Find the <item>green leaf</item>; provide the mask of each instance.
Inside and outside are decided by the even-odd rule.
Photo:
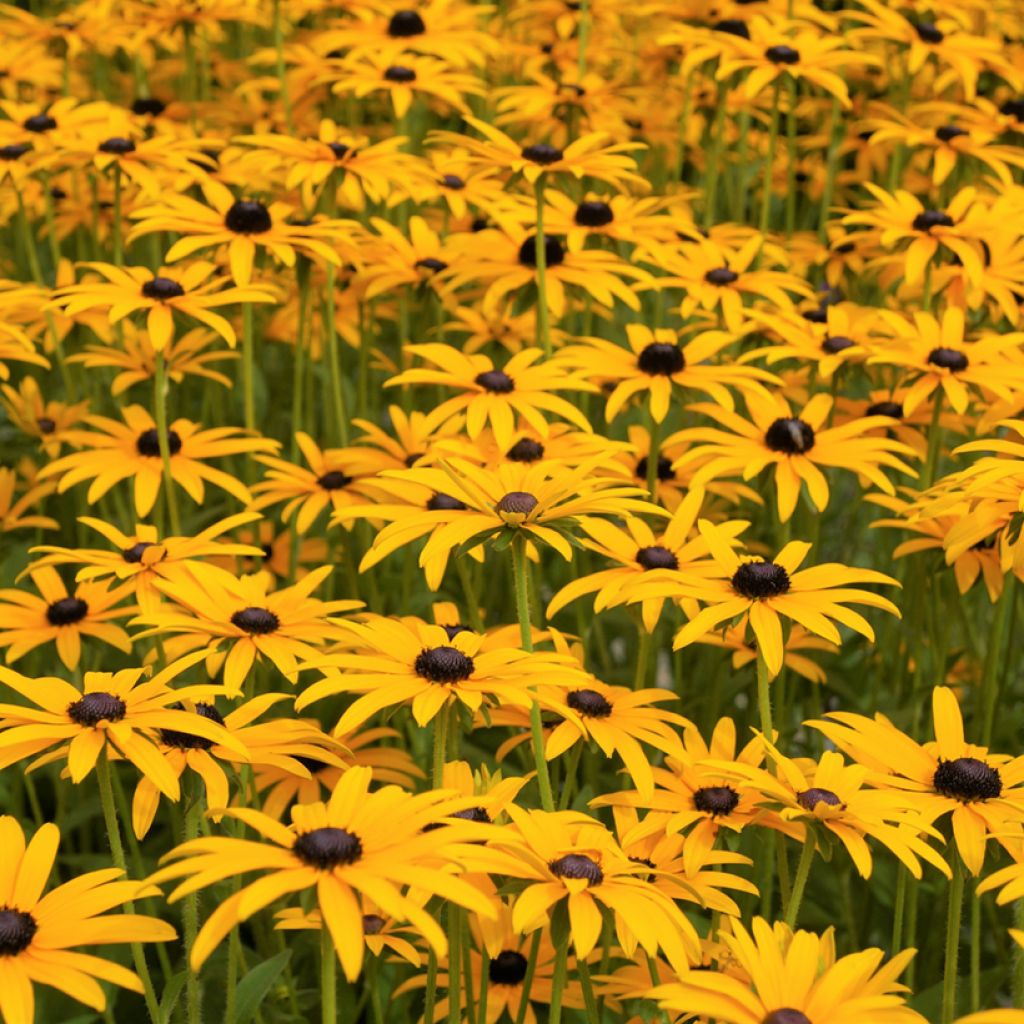
[[[247,1024],[255,1015],[265,997],[291,958],[291,950],[284,950],[272,958],[256,966],[246,974],[239,983],[237,990],[234,1024]]]
[[[159,1013],[161,1024],[169,1024],[174,1010],[187,981],[189,970],[187,968],[172,976],[165,986],[161,995],[159,1007]]]

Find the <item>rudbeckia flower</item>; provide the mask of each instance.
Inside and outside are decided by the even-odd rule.
[[[156,274],[144,267],[118,267],[103,263],[83,264],[106,280],[63,286],[54,292],[54,303],[67,317],[98,308],[107,311],[109,322],[113,324],[138,311],[145,310],[148,338],[157,352],[163,351],[175,336],[174,313],[195,319],[209,327],[233,347],[236,342],[235,332],[228,320],[210,310],[220,306],[243,303],[272,303],[277,301],[272,293],[257,287],[223,287],[230,279],[216,275],[214,264],[198,261],[179,273],[164,267]]]
[[[20,482],[16,471],[5,467],[0,467],[0,532],[7,532],[18,529],[59,529],[58,522],[50,517],[32,513],[32,509],[54,490],[53,482],[29,486],[22,495],[17,496]]]
[[[557,906],[564,904],[567,909],[570,935],[577,958],[587,958],[599,941],[605,907],[613,916],[615,935],[628,956],[633,956],[639,944],[652,957],[660,950],[681,970],[696,956],[700,944],[695,930],[673,901],[647,880],[651,868],[629,859],[608,830],[596,820],[576,812],[550,812],[521,809],[511,804],[507,810],[513,822],[496,831],[488,846],[466,855],[470,865],[528,882],[513,904],[512,923],[517,932],[528,933],[544,926]]]
[[[448,499],[439,510],[447,513],[445,522],[429,517],[433,530],[418,560],[421,566],[463,544],[474,546],[489,537],[520,535],[553,547],[568,561],[572,555],[571,545],[563,534],[582,516],[623,515],[633,512],[664,513],[639,497],[643,489],[623,483],[621,476],[597,476],[602,458],[590,459],[571,469],[558,462],[504,463],[492,471],[453,457],[440,468],[418,468],[387,474],[392,477],[421,485]],[[418,531],[409,541],[423,534]]]
[[[204,837],[181,844],[166,856],[171,862],[151,876],[150,883],[186,878],[170,896],[172,902],[188,891],[258,870],[264,876],[221,902],[203,926],[189,958],[194,971],[199,969],[227,933],[280,896],[315,889],[316,901],[346,976],[353,981],[359,976],[364,956],[364,921],[357,897],[361,894],[371,897],[390,917],[413,924],[437,955],[444,955],[448,945],[443,931],[422,905],[402,890],[410,887],[436,895],[490,919],[496,915],[489,898],[448,868],[457,868],[470,841],[480,839],[486,826],[467,821],[424,828],[465,805],[465,800],[434,791],[412,796],[390,786],[370,793],[371,769],[354,767],[344,774],[328,802],[293,806],[291,827],[252,809],[227,809],[225,815],[239,820],[261,834],[261,841],[223,836]]]
[[[0,387],[1,401],[11,423],[27,435],[38,439],[40,447],[50,459],[56,457],[63,445],[65,432],[77,425],[88,411],[90,402],[67,403],[53,399],[45,400],[35,377],[24,376],[15,388],[7,384]]]
[[[157,918],[135,914],[111,915],[104,912],[129,903],[138,892],[139,882],[120,879],[119,869],[105,869],[78,875],[44,894],[58,850],[61,834],[56,824],[42,824],[27,844],[21,827],[14,817],[0,816],[0,843],[5,851],[0,886],[4,896],[0,937],[3,983],[0,987],[0,1011],[6,1024],[32,1024],[36,1019],[33,983],[48,985],[101,1013],[107,1009],[107,997],[99,981],[140,993],[144,988],[136,975],[117,963],[71,949],[76,946],[169,941],[177,937],[174,928]]]
[[[702,392],[726,408],[732,408],[731,386],[742,391],[759,389],[759,382],[776,383],[778,379],[764,370],[740,365],[721,357],[722,350],[736,343],[736,337],[724,331],[703,331],[682,344],[676,330],[664,328],[652,329],[642,324],[628,324],[625,329],[629,348],[601,338],[585,338],[558,351],[558,360],[578,371],[607,384],[610,390],[605,407],[605,418],[609,422],[616,418],[631,399],[638,395],[645,397],[653,419],[660,424],[668,414],[672,397],[677,390]]]
[[[339,629],[328,617],[361,607],[361,601],[322,601],[310,596],[334,569],[330,564],[317,568],[293,586],[267,593],[268,578],[258,574],[236,579],[228,573],[205,564],[178,580],[159,580],[156,585],[175,605],[166,604],[133,620],[135,624],[151,627],[139,636],[182,634],[183,649],[209,644],[217,648],[226,643],[229,648],[224,664],[224,685],[230,695],[239,696],[255,660],[269,659],[288,681],[295,682],[299,659],[309,660],[327,639],[338,639]]]
[[[160,730],[167,729],[234,748],[242,761],[248,758],[247,750],[217,722],[174,706],[182,701],[209,699],[222,689],[211,685],[171,688],[169,684],[201,658],[194,653],[169,665],[150,679],[147,668],[127,669],[116,672],[86,672],[82,689],[56,677],[33,679],[0,667],[0,682],[29,702],[29,706],[0,704],[0,764],[5,767],[32,756],[40,759],[28,768],[57,759],[66,761],[69,778],[77,785],[91,773],[100,757],[121,757],[130,762],[169,799],[176,802],[181,795],[178,777],[158,749]]]
[[[583,545],[617,565],[577,577],[561,588],[549,602],[545,615],[550,619],[569,603],[587,593],[595,593],[594,606],[595,613],[640,597],[643,628],[653,633],[661,615],[665,598],[643,599],[643,591],[648,584],[676,581],[683,587],[690,576],[711,565],[704,537],[693,532],[705,498],[702,488],[693,487],[660,532],[655,533],[645,521],[635,516],[627,517],[623,528],[603,519],[584,517],[580,520]],[[720,528],[729,538],[734,538],[750,525],[742,521],[729,521]]]
[[[913,476],[914,472],[899,456],[916,455],[912,448],[887,436],[869,433],[890,423],[886,416],[868,416],[837,426],[827,425],[834,400],[827,394],[819,391],[796,416],[783,393],[758,391],[744,394],[750,420],[712,403],[698,403],[690,409],[717,422],[721,427],[691,427],[671,435],[665,443],[697,442],[672,464],[677,469],[695,463],[694,482],[699,483],[719,477],[741,477],[748,481],[772,465],[780,520],[786,523],[793,515],[802,487],[806,485],[811,502],[819,512],[824,511],[830,500],[830,488],[821,467],[846,469],[861,474],[885,492],[894,494],[894,487],[882,470],[883,466]]]
[[[989,333],[974,341],[965,339],[965,315],[962,309],[950,305],[940,319],[929,312],[915,311],[911,320],[900,314],[886,313],[886,319],[896,333],[896,340],[868,361],[903,368],[907,373],[907,389],[902,402],[904,412],[911,413],[939,388],[955,412],[961,415],[967,410],[971,388],[981,394],[1011,400],[1024,389],[1024,362],[1020,355],[1024,340],[1024,333]]]
[[[130,652],[132,644],[128,634],[111,620],[128,616],[136,610],[134,606],[114,607],[133,591],[130,582],[110,589],[106,583],[81,582],[71,594],[55,569],[50,566],[41,566],[30,571],[29,575],[40,596],[16,589],[0,589],[0,648],[7,648],[6,661],[12,663],[43,644],[54,642],[61,661],[69,669],[77,668],[81,657],[81,637],[93,637],[124,652]]]
[[[559,390],[593,391],[597,388],[580,374],[567,372],[557,361],[542,362],[544,353],[538,348],[524,349],[510,358],[501,369],[497,369],[491,359],[484,355],[465,355],[454,347],[442,344],[422,344],[405,347],[407,352],[424,360],[437,368],[413,368],[389,379],[384,386],[431,385],[460,389],[463,393],[445,401],[431,414],[445,420],[465,413],[465,428],[470,439],[475,440],[488,423],[499,445],[505,450],[511,448],[517,416],[521,418],[544,437],[548,427],[545,413],[552,413],[567,419],[585,432],[591,429],[588,419],[574,404],[552,392]]]
[[[832,943],[809,932],[774,928],[762,918],[754,918],[751,932],[735,921],[719,933],[730,959],[743,977],[726,972],[724,963],[716,971],[691,971],[680,974],[675,981],[653,988],[648,995],[667,1011],[713,1016],[724,1024],[843,1024],[848,1021],[869,1020],[874,1024],[926,1024],[926,1018],[904,1005],[905,988],[896,981],[916,952],[910,949],[896,955],[882,968],[882,950],[868,950],[835,959]]]
[[[67,441],[83,450],[61,457],[44,468],[41,477],[59,476],[58,491],[63,493],[80,482],[92,480],[86,499],[92,505],[122,480],[132,480],[135,510],[139,516],[148,516],[164,484],[164,471],[155,419],[140,405],[127,405],[122,411],[124,423],[102,416],[87,416],[86,423],[96,431],[68,430]],[[220,487],[245,505],[252,501],[248,489],[231,475],[206,464],[203,460],[254,452],[272,452],[280,446],[275,440],[245,436],[237,428],[221,427],[205,430],[185,419],[178,419],[170,424],[167,437],[172,478],[198,505],[203,503],[205,492],[204,480]]]
[[[255,721],[276,704],[293,701],[291,695],[269,692],[239,705],[223,716],[218,709],[211,693],[207,700],[189,700],[180,710],[220,725],[232,737],[232,744],[228,746],[209,737],[162,727],[155,734],[160,755],[178,779],[188,770],[196,773],[203,785],[206,807],[213,809],[209,815],[217,822],[221,816],[215,809],[227,807],[230,801],[229,778],[222,763],[235,775],[239,765],[250,765],[254,771],[275,769],[301,781],[312,776],[307,761],[324,757],[335,761],[337,745],[312,723],[300,719],[281,717],[261,722]],[[132,827],[137,838],[143,839],[152,825],[159,807],[161,790],[144,774],[138,781],[132,802]]]
[[[133,209],[130,216],[138,222],[128,235],[127,242],[154,232],[169,231],[182,235],[166,253],[165,260],[171,264],[202,249],[226,245],[232,275],[236,284],[243,288],[249,285],[258,248],[262,246],[276,259],[288,266],[294,266],[297,252],[336,265],[342,262],[341,252],[355,256],[349,240],[353,232],[346,222],[336,220],[308,225],[289,224],[291,207],[278,201],[267,206],[259,199],[238,199],[220,182],[208,180],[201,185],[207,205],[185,195],[165,194],[156,204]]]
[[[310,659],[309,667],[322,671],[323,679],[303,689],[295,705],[300,711],[315,702],[342,692],[359,695],[340,717],[334,732],[338,736],[357,728],[384,708],[410,704],[415,723],[423,727],[440,712],[458,702],[476,712],[487,698],[529,709],[534,701],[533,684],[572,686],[586,679],[572,658],[547,651],[526,652],[518,646],[496,644],[464,628],[452,635],[442,626],[403,622],[376,616],[366,622],[345,622],[342,639],[353,648],[350,652],[325,654]]]
[[[469,160],[478,166],[502,169],[511,174],[521,173],[528,183],[533,184],[542,176],[549,178],[560,174],[618,185],[631,182],[643,186],[646,182],[635,173],[636,161],[629,154],[646,147],[639,143],[612,143],[610,136],[603,132],[590,132],[561,149],[546,142],[535,142],[522,146],[498,128],[474,117],[465,116],[465,122],[485,137],[481,139],[446,131],[434,131],[428,138],[429,143],[456,146],[467,151]]]
[[[161,595],[155,584],[157,579],[182,580],[190,577],[191,571],[204,560],[220,557],[261,555],[262,549],[251,545],[223,541],[217,538],[241,525],[259,517],[253,513],[240,513],[213,524],[193,537],[166,537],[161,540],[155,526],[136,524],[135,532],[128,534],[101,520],[83,516],[78,521],[102,535],[113,546],[113,550],[78,548],[45,545],[30,549],[43,555],[31,566],[32,571],[43,566],[66,565],[83,565],[75,577],[80,581],[91,581],[110,577],[131,582],[125,589],[133,595],[144,613],[155,611],[161,602]]]
[[[802,570],[798,568],[810,551],[812,545],[797,541],[790,542],[771,561],[737,553],[729,542],[730,538],[707,520],[699,520],[698,527],[718,568],[714,575],[708,570],[685,587],[670,583],[650,588],[649,596],[691,597],[706,605],[675,636],[674,649],[685,647],[712,631],[717,625],[746,613],[761,656],[773,677],[782,669],[784,650],[781,619],[792,619],[815,634],[838,645],[842,639],[832,619],[873,641],[875,635],[867,620],[847,606],[860,603],[899,615],[897,607],[884,597],[850,585],[864,583],[899,585],[893,578],[876,571],[829,563]]]
[[[869,784],[902,792],[906,800],[929,823],[950,814],[954,842],[964,864],[973,876],[981,874],[988,838],[994,838],[1012,852],[1018,849],[1024,834],[1024,755],[1013,758],[997,754],[965,741],[962,717],[954,692],[946,687],[935,687],[931,696],[935,740],[922,745],[911,739],[881,713],[872,718],[849,712],[831,712],[825,721],[809,722],[844,752],[869,770]]]
[[[10,369],[6,364],[11,361],[28,363],[48,369],[51,365],[46,358],[36,352],[33,343],[23,331],[14,325],[0,321],[0,379],[6,380],[10,379]]]

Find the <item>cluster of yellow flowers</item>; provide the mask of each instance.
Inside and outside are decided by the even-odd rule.
[[[1019,0],[273,0],[61,0],[0,7],[0,569],[0,846],[0,1011],[4,1024],[102,1021],[367,1024],[1024,1024],[1024,678],[1015,657],[1024,551],[1024,18]]]

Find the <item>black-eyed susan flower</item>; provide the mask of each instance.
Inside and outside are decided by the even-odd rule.
[[[547,651],[526,652],[517,646],[499,644],[463,628],[451,636],[443,626],[407,622],[376,616],[366,622],[348,621],[342,628],[350,652],[324,654],[312,660],[312,666],[322,672],[324,678],[306,687],[297,698],[298,711],[321,699],[340,693],[354,693],[359,696],[341,715],[334,732],[339,735],[354,730],[383,708],[407,704],[420,727],[458,701],[475,713],[487,699],[530,709],[535,698],[532,685],[572,686],[586,679],[572,658]]]
[[[32,1024],[36,1021],[34,983],[52,987],[102,1014],[107,1008],[107,997],[99,981],[140,993],[144,985],[134,973],[113,961],[72,949],[77,946],[104,946],[117,943],[165,942],[176,938],[173,926],[156,918],[133,913],[114,915],[107,911],[131,903],[139,888],[138,882],[121,879],[119,869],[103,869],[75,876],[45,893],[61,841],[57,824],[42,824],[27,843],[22,828],[13,816],[0,816],[0,835],[5,851],[0,887],[3,894],[0,941],[5,982],[0,993],[0,1011],[6,1024]]]
[[[0,400],[11,422],[26,435],[37,438],[41,449],[52,459],[58,454],[64,442],[64,432],[78,425],[89,408],[89,401],[68,403],[50,398],[45,398],[35,377],[25,376],[19,382],[17,388],[6,384],[0,387]]]
[[[868,416],[831,427],[828,422],[834,400],[822,391],[812,397],[797,414],[781,392],[757,391],[744,396],[750,420],[717,404],[699,403],[690,408],[716,422],[718,427],[691,426],[668,437],[666,444],[691,441],[692,445],[673,464],[676,469],[695,463],[694,481],[701,482],[719,477],[740,477],[748,481],[770,466],[773,470],[779,517],[784,523],[792,517],[803,486],[816,509],[823,512],[830,500],[830,488],[821,467],[846,469],[863,475],[887,494],[895,491],[883,468],[911,475],[915,473],[901,456],[915,456],[913,449],[893,438],[871,432],[889,424],[886,416]]]
[[[715,575],[705,572],[685,589],[676,584],[650,588],[650,596],[657,596],[659,589],[667,597],[674,588],[677,596],[693,597],[704,605],[676,635],[673,646],[678,649],[689,645],[724,622],[746,613],[758,650],[772,676],[777,675],[783,664],[784,648],[781,619],[791,619],[818,636],[837,644],[842,641],[835,621],[872,640],[875,634],[866,619],[847,605],[856,603],[878,608],[898,616],[899,610],[890,600],[852,584],[897,584],[894,579],[877,571],[829,563],[799,570],[812,545],[799,541],[790,542],[771,560],[739,554],[715,525],[704,519],[697,524],[719,569]]]
[[[485,425],[490,426],[499,445],[506,450],[512,446],[517,417],[544,436],[548,430],[547,413],[563,417],[585,432],[591,429],[586,416],[572,403],[554,392],[561,390],[592,391],[597,389],[578,372],[568,372],[559,362],[543,361],[543,350],[529,347],[514,354],[500,370],[486,355],[465,355],[456,348],[441,343],[407,346],[407,351],[433,365],[409,369],[386,382],[387,386],[432,385],[459,389],[462,393],[446,400],[432,414],[445,420],[464,413],[466,431],[471,439],[476,439]]]
[[[57,529],[59,525],[53,518],[39,514],[33,510],[45,497],[53,492],[55,486],[52,482],[30,485],[19,495],[22,483],[16,470],[0,466],[0,533],[20,529]]]
[[[181,634],[182,650],[204,645],[228,646],[223,666],[225,688],[233,696],[239,695],[255,661],[266,658],[290,681],[295,682],[299,661],[313,657],[326,640],[339,637],[339,630],[329,617],[360,607],[362,602],[346,600],[322,601],[310,596],[332,571],[332,565],[318,567],[293,586],[268,592],[268,579],[260,573],[238,578],[207,564],[195,567],[189,575],[175,580],[160,579],[155,585],[172,602],[140,616],[134,623],[150,627],[143,635]]]
[[[276,301],[272,293],[260,287],[224,287],[231,279],[216,274],[215,265],[199,260],[183,270],[161,269],[155,273],[144,267],[118,267],[103,263],[86,263],[86,267],[100,275],[103,280],[63,286],[54,293],[54,303],[67,316],[73,317],[91,310],[104,309],[111,324],[140,311],[146,311],[146,328],[150,342],[157,352],[163,352],[175,335],[174,314],[192,318],[209,327],[233,347],[237,339],[230,321],[211,310],[222,306],[243,303],[271,303]]]
[[[234,748],[242,761],[249,757],[245,749],[217,721],[181,710],[179,701],[209,699],[221,689],[210,684],[172,689],[170,683],[200,660],[195,654],[179,659],[149,679],[149,669],[126,669],[115,672],[86,672],[81,689],[57,677],[32,679],[5,668],[0,669],[0,682],[30,703],[26,705],[0,704],[0,762],[5,767],[30,757],[65,761],[71,782],[78,784],[92,772],[101,756],[124,758],[129,761],[171,801],[180,799],[179,778],[158,750],[160,729],[169,729]]]
[[[93,504],[121,481],[132,480],[135,510],[139,516],[148,516],[165,482],[156,422],[146,409],[137,404],[122,408],[123,423],[107,417],[87,416],[86,422],[93,430],[68,431],[67,441],[82,450],[61,457],[44,468],[41,475],[58,477],[58,489],[61,493],[86,480],[91,481],[86,500]],[[232,475],[207,464],[204,460],[245,453],[274,451],[280,446],[275,440],[246,436],[238,428],[220,427],[203,430],[196,424],[182,418],[170,423],[167,434],[171,474],[175,483],[198,504],[204,502],[205,481],[221,488],[246,505],[251,499],[248,489]]]
[[[54,643],[62,663],[69,669],[77,668],[81,658],[83,637],[91,637],[125,652],[131,651],[131,641],[124,629],[112,620],[128,616],[136,610],[134,606],[120,604],[132,593],[131,583],[111,587],[106,582],[81,582],[70,592],[53,566],[40,566],[29,573],[39,596],[24,590],[9,588],[0,591],[2,622],[0,629],[0,648],[6,648],[6,661],[12,663],[43,644]]]
[[[869,770],[869,784],[902,792],[908,803],[929,823],[949,814],[956,848],[965,866],[975,877],[981,873],[989,837],[1014,851],[1024,836],[1024,758],[993,754],[984,747],[966,742],[962,718],[955,694],[947,687],[934,687],[932,695],[934,740],[922,745],[901,731],[885,715],[877,714],[872,718],[850,712],[831,712],[827,719],[811,723],[847,754]]]
[[[896,980],[914,956],[914,949],[899,953],[883,967],[881,950],[853,953],[836,960],[832,943],[810,932],[775,928],[762,918],[755,918],[750,932],[737,921],[719,933],[732,963],[710,971],[689,971],[648,993],[667,1011],[712,1015],[726,1024],[841,1024],[844,1020],[869,1019],[876,1024],[925,1024],[925,1018],[905,1005],[903,986]]]
[[[356,895],[368,895],[396,920],[411,922],[436,953],[442,956],[448,947],[443,930],[419,902],[402,892],[409,887],[433,893],[488,918],[496,914],[486,895],[449,869],[461,863],[466,842],[481,838],[483,825],[466,821],[425,829],[467,801],[434,791],[412,796],[390,785],[370,793],[371,769],[354,766],[343,776],[328,802],[293,806],[290,827],[252,809],[227,810],[225,815],[242,821],[261,835],[260,840],[218,836],[204,837],[179,845],[167,856],[171,862],[150,877],[152,883],[185,878],[169,898],[255,870],[275,879],[273,885],[258,879],[223,901],[203,925],[189,958],[193,969],[197,971],[230,930],[282,895],[315,889],[316,903],[331,935],[334,949],[348,979],[358,978],[364,958],[364,920]]]
[[[758,382],[775,383],[773,375],[757,368],[739,365],[723,357],[723,350],[736,343],[736,337],[726,331],[703,331],[682,344],[678,332],[667,328],[652,329],[643,324],[627,324],[626,329],[628,348],[600,338],[585,338],[560,350],[557,358],[577,371],[599,380],[610,389],[605,407],[605,420],[612,421],[635,396],[646,397],[651,415],[657,423],[663,422],[668,413],[673,394],[690,391],[701,392],[727,408],[732,406],[730,387],[744,391],[758,388]]]

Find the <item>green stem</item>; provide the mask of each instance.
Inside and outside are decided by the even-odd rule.
[[[439,790],[442,786],[444,767],[448,745],[448,731],[451,706],[446,704],[435,716],[433,722],[433,749],[432,772],[432,787]]]
[[[552,350],[547,299],[545,231],[544,226],[544,206],[545,176],[541,173],[535,184],[536,218],[535,251],[535,260],[537,275],[537,288],[538,298],[536,315],[537,339],[546,356],[550,357]]]
[[[829,211],[832,201],[837,171],[839,144],[841,136],[837,137],[841,114],[840,99],[833,97],[828,133],[828,151],[826,161],[826,177],[822,195],[819,222],[819,239],[823,245],[827,243],[827,230]]]
[[[122,175],[120,165],[115,161],[113,165],[114,199],[112,232],[113,254],[113,261],[115,266],[120,267],[124,265],[124,258],[122,228]]]
[[[929,489],[934,482],[937,469],[943,435],[943,430],[941,424],[941,411],[943,403],[943,393],[941,389],[937,389],[934,393],[932,415],[929,428],[928,437],[929,442],[924,477],[922,481],[922,489]]]
[[[515,1024],[524,1024],[530,1001],[529,997],[538,959],[542,933],[540,928],[534,934],[527,960],[527,966],[522,985],[519,1006],[515,1016]]]
[[[797,193],[796,184],[797,142],[796,132],[797,82],[793,77],[787,75],[789,103],[786,128],[787,132],[787,187],[785,221],[787,237],[791,237],[795,229],[796,221],[796,207]]]
[[[322,1024],[337,1024],[338,1020],[337,1007],[337,961],[330,930],[323,921],[320,931],[320,972],[321,1012]]]
[[[487,1024],[487,1008],[490,966],[490,959],[486,947],[481,950],[480,988],[478,1002],[478,1018],[476,1024]],[[467,973],[467,985],[471,977]]]
[[[517,536],[510,545],[512,554],[517,613],[523,650],[530,652],[533,650],[529,598],[529,579],[525,537]],[[544,740],[540,706],[534,698],[531,707],[530,717],[533,753],[542,806],[545,811],[554,811],[554,803],[547,763],[544,756]]]
[[[951,1024],[956,1016],[959,946],[964,892],[964,868],[958,853],[954,850],[952,854],[952,877],[949,884],[949,889],[942,999],[941,1024]]]
[[[904,916],[905,912],[909,871],[902,865],[896,865],[897,876],[893,917],[893,923],[890,956],[894,956],[902,949]]]
[[[650,408],[648,405],[648,422],[649,444],[646,466],[646,485],[652,500],[656,500],[656,492],[658,480],[658,467],[660,455],[661,431],[661,424],[656,421],[650,412]]]
[[[982,907],[981,900],[975,891],[971,900],[970,915],[970,1009],[972,1013],[977,1012],[981,1006],[981,913]]]
[[[160,454],[163,466],[166,502],[170,520],[171,534],[177,537],[182,536],[182,531],[171,462],[167,408],[167,399],[168,383],[166,373],[166,362],[163,352],[157,352],[155,360],[154,393],[155,416]]]
[[[583,958],[577,957],[576,964],[578,977],[582,991],[588,1024],[598,1024],[600,1016],[588,964]]]
[[[770,695],[770,676],[768,667],[760,650],[757,659],[757,692],[760,727],[764,736],[769,742],[773,741],[774,734]]]
[[[563,995],[567,979],[567,966],[569,935],[568,928],[557,947],[552,982],[552,994],[549,1013],[548,1024],[561,1024]]]
[[[292,425],[290,447],[292,461],[296,461],[298,456],[297,432],[304,430],[304,416],[303,401],[305,368],[310,322],[311,290],[309,286],[310,278],[310,262],[303,257],[299,257],[296,266],[296,278],[299,291],[299,310],[298,329],[294,347],[293,361],[292,412]]]
[[[116,809],[112,784],[110,763],[105,747],[95,764],[101,805],[105,823],[111,855],[116,866],[127,875],[127,866]],[[143,986],[145,1003],[152,1024],[160,1024],[161,1019],[159,1005],[141,942],[132,942],[131,947],[134,965]],[[134,913],[134,902],[125,902],[125,911],[130,914]]]
[[[999,670],[1002,664],[1001,654],[1008,623],[1011,619],[1016,597],[1016,575],[1011,571],[1005,578],[996,613],[993,617],[985,660],[981,692],[983,715],[982,744],[987,747],[991,744],[995,713],[999,690]]]
[[[198,892],[192,892],[185,897],[183,911],[183,924],[185,939],[186,961],[186,1000],[188,1024],[200,1024],[202,1017],[201,992],[198,975],[189,968],[191,953],[197,938],[199,927],[198,919],[199,915]],[[197,838],[199,831],[199,821],[202,811],[201,799],[199,795],[200,788],[193,780],[186,798],[190,801],[186,809],[184,827],[184,840],[188,842]]]
[[[815,850],[815,838],[809,829],[805,836],[800,858],[792,885],[785,915],[786,924],[791,928],[795,927],[804,892],[814,858]]]
[[[456,557],[454,561],[464,596],[468,619],[473,630],[478,633],[483,633],[484,627],[481,615],[479,601],[473,581],[470,567],[466,558]]]
[[[634,690],[643,689],[647,680],[648,668],[653,645],[653,635],[647,632],[642,620],[638,619],[638,645],[637,658],[633,686]]]
[[[768,145],[763,172],[763,190],[759,229],[762,235],[767,234],[769,228],[772,196],[772,184],[777,137],[779,129],[780,113],[779,103],[782,83],[782,75],[775,80],[774,94],[772,102]]]
[[[347,446],[349,439],[349,425],[345,404],[339,347],[335,326],[335,267],[328,262],[326,270],[326,284],[324,325],[324,344],[327,350],[331,378],[333,410],[337,429],[337,436],[341,446]]]
[[[703,219],[703,227],[708,230],[715,222],[718,189],[725,122],[727,85],[725,80],[720,80],[717,87],[716,102],[716,113],[712,129],[712,135],[705,180],[705,203]]]
[[[246,430],[252,432],[256,431],[255,396],[254,391],[254,348],[253,325],[253,308],[251,303],[244,303],[243,308],[242,369],[244,415],[244,422]]]
[[[437,958],[432,948],[428,948],[428,965],[424,1004],[424,1012],[423,1019],[426,1024],[433,1024],[434,1018],[434,1009],[436,1004],[437,982]]]
[[[448,904],[448,989],[447,993],[448,1003],[448,1024],[461,1024],[461,955],[460,951],[462,910],[454,904]]]
[[[1012,996],[1011,1005],[1018,1007],[1024,1007],[1024,948],[1015,944],[1012,984]],[[1024,898],[1017,900],[1014,906],[1015,925],[1020,930],[1024,930]]]
[[[283,49],[284,43],[284,36],[281,15],[281,0],[274,0],[273,11],[273,34],[276,58],[276,70],[279,86],[279,92],[288,135],[294,134],[294,129],[290,97],[286,77],[286,68]]]

